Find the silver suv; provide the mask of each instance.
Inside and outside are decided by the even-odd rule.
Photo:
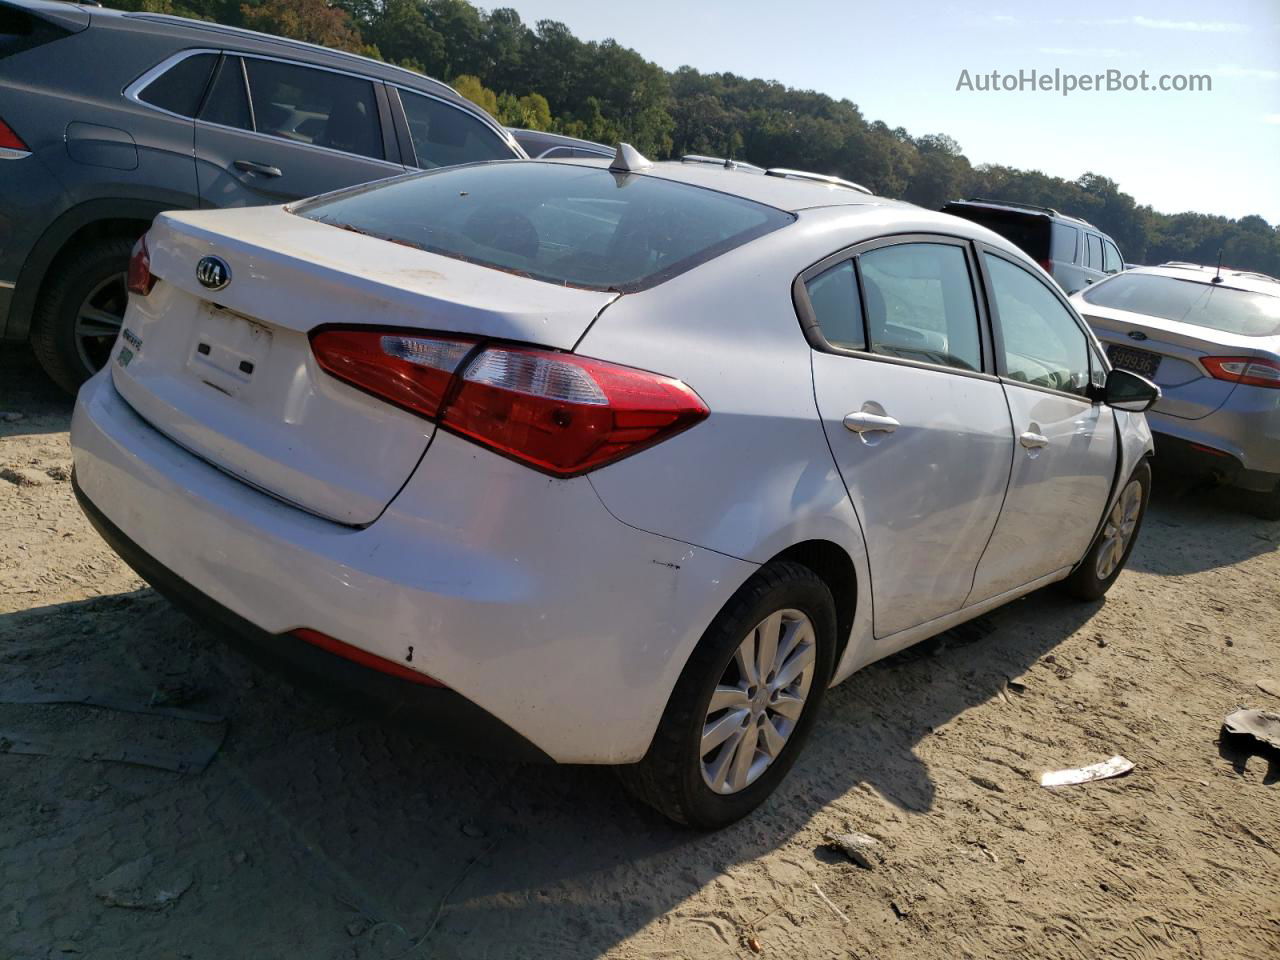
[[[1052,208],[1020,203],[975,198],[950,202],[941,210],[985,226],[1019,246],[1053,277],[1068,295],[1125,269],[1124,261],[1116,244],[1110,237],[1083,219],[1064,214]]]
[[[41,0],[0,0],[0,338],[30,339],[41,364],[58,383],[71,392],[106,360],[121,323],[126,300],[125,273],[132,245],[162,210],[279,203],[421,168],[525,156],[509,132],[441,82],[363,57],[211,23],[149,13],[129,13]]]

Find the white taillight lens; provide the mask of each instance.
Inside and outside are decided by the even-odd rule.
[[[1215,378],[1249,385],[1276,388],[1280,388],[1280,363],[1266,358],[1238,357],[1204,357],[1200,360],[1208,372]]]

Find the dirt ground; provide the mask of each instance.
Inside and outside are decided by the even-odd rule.
[[[1104,603],[1081,606],[1047,590],[862,672],[832,692],[807,751],[775,798],[747,821],[709,837],[674,828],[628,799],[607,770],[521,766],[455,755],[332,706],[249,663],[158,598],[101,543],[77,509],[69,485],[68,402],[39,374],[26,350],[0,349],[0,957],[187,958],[734,958],[1216,958],[1277,960],[1280,945],[1280,760],[1219,745],[1221,719],[1240,704],[1280,709],[1280,666],[1280,528],[1240,513],[1230,494],[1158,492],[1130,566]],[[1038,785],[1040,771],[1093,763],[1120,753],[1137,765],[1128,777],[1052,791]],[[824,836],[850,828],[880,839],[885,862],[868,871],[826,848]],[[204,772],[181,773],[115,761],[125,749],[173,757],[218,747]],[[41,693],[111,705],[16,703]],[[181,709],[227,718],[225,724],[196,722]]]

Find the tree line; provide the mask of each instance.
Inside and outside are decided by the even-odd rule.
[[[1117,240],[1127,260],[1151,264],[1176,259],[1213,264],[1221,251],[1225,265],[1280,276],[1280,229],[1256,214],[1236,219],[1190,212],[1167,214],[1139,204],[1114,181],[1092,171],[1072,180],[996,164],[973,165],[952,138],[944,134],[911,135],[906,129],[866,119],[853,101],[789,87],[776,81],[699,71],[687,66],[670,73],[616,41],[580,41],[565,24],[547,19],[527,25],[513,8],[486,11],[461,0],[115,0],[125,8],[175,13],[290,37],[371,56],[445,80],[505,124],[564,133],[611,144],[624,139],[654,159],[697,153],[734,157],[765,166],[791,167],[836,175],[864,184],[876,193],[936,209],[948,200],[974,196],[1046,205],[1088,220]]]

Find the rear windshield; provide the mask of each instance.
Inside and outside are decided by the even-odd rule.
[[[1082,295],[1090,304],[1134,312],[1236,334],[1261,337],[1280,334],[1280,297],[1154,274],[1124,273],[1091,288]]]
[[[646,175],[615,175],[604,168],[528,161],[509,161],[446,168],[301,204],[292,209],[304,217],[448,256],[558,284],[626,292],[653,285],[793,221],[792,214],[730,195]]]
[[[958,204],[945,206],[944,211],[982,225],[1009,240],[1038,262],[1049,257],[1050,220],[1042,216]]]

